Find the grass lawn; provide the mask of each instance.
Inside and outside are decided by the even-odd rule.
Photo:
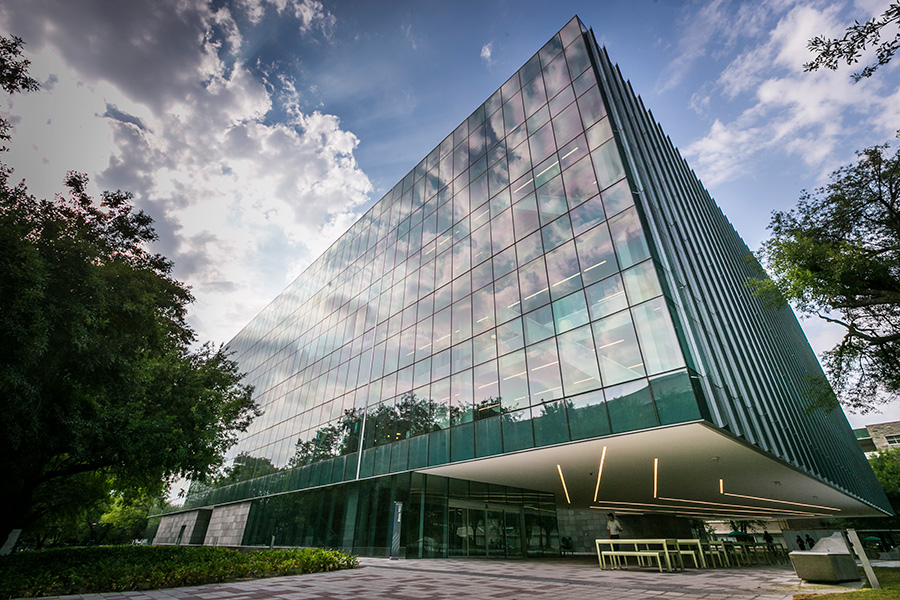
[[[106,547],[72,548],[26,552],[0,557],[0,599],[89,593],[134,591],[232,581],[244,578],[256,578],[347,569],[358,566],[357,558],[340,552],[319,549],[269,550],[246,552],[210,547],[138,546],[111,546]]]
[[[900,600],[900,568],[873,567],[877,578],[883,589],[877,590],[867,588],[844,593],[821,594],[811,593],[798,594],[794,595],[795,600]]]

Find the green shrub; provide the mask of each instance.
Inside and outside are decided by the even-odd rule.
[[[320,549],[266,550],[245,553],[224,548],[156,546],[112,546],[107,547],[71,548],[18,553],[0,558],[0,599],[105,592],[123,592],[231,581],[243,578],[256,578],[328,571],[358,567],[357,558],[338,551]]]

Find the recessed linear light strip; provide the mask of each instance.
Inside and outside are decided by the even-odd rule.
[[[561,468],[561,467],[558,463],[557,466],[558,471],[561,481],[562,485],[568,504],[571,504],[571,502],[563,474]]]
[[[653,484],[653,497],[656,499],[658,496],[658,457],[654,459],[654,463]]]
[[[685,506],[662,504],[607,501],[601,506],[593,506],[589,508],[602,508],[607,507],[611,509],[619,510],[623,507],[631,507],[636,506],[652,508],[673,509],[677,511],[685,511],[689,510],[698,511],[707,511],[719,514],[723,511],[723,508],[709,508],[697,506]],[[725,512],[737,514],[744,513],[755,514],[771,514],[771,510],[764,508],[745,507],[740,505],[721,505],[732,508],[724,508]],[[789,516],[793,515],[804,516],[822,516],[826,513],[813,513],[808,511],[794,510],[796,511],[778,510],[780,516]],[[665,500],[674,500],[667,498],[661,498]]]
[[[603,446],[598,471],[597,483],[595,489],[594,502],[598,502],[597,501],[599,490],[600,483],[607,450],[607,446]]]
[[[724,480],[720,478],[720,492],[722,495],[741,498],[791,505],[798,506],[802,506],[810,508],[815,508],[832,511],[839,512],[841,509],[826,506],[807,504],[803,503],[766,498],[730,493],[724,491]]]
[[[721,507],[728,509],[753,509],[770,513],[774,512],[779,514],[786,513],[798,513],[814,514],[808,511],[780,509],[781,508],[757,507],[748,507],[745,505],[739,505],[709,502],[698,500],[690,500],[665,497],[659,497],[660,500],[683,502],[691,504],[695,503],[700,504]]]
[[[706,519],[713,518],[731,518],[744,519],[750,517],[758,517],[760,518],[771,517],[771,515],[765,512],[718,511],[712,512],[703,512],[697,509],[693,509],[689,507],[674,508],[634,509],[625,507],[600,505],[588,507],[593,509],[609,511],[613,511],[619,514],[644,514],[651,512],[665,514],[689,516]],[[799,512],[785,515],[778,515],[778,518],[803,518],[830,516],[823,513],[813,513]]]
[[[540,294],[549,290],[549,289],[550,288],[546,287],[537,292],[528,296],[523,299],[527,301]]]
[[[709,511],[722,510],[720,509],[701,507],[690,507],[678,505],[673,505],[657,503],[644,503],[628,502],[606,501],[600,504],[606,505],[631,506],[658,508],[669,508],[681,510],[692,510]],[[745,507],[735,508],[736,511],[743,512],[757,512],[757,510]],[[795,511],[786,511],[790,513]]]

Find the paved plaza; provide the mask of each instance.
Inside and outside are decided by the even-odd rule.
[[[807,584],[798,579],[790,565],[698,570],[692,569],[677,573],[662,573],[648,568],[607,571],[600,570],[595,558],[578,556],[552,560],[512,560],[434,559],[416,560],[360,559],[361,569],[142,592],[91,594],[64,597],[69,599],[102,600],[253,600],[272,599],[295,600],[342,600],[395,599],[399,600],[482,599],[612,600],[625,599],[790,600],[798,593],[849,591],[860,583],[843,586]]]

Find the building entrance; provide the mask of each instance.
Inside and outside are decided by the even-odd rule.
[[[450,499],[449,512],[449,556],[508,558],[526,556],[523,544],[524,519],[522,509],[506,505],[488,504]]]

